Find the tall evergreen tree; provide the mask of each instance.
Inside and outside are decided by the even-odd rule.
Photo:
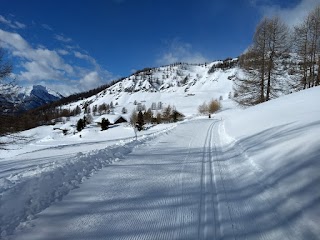
[[[97,114],[98,110],[98,109],[97,105],[94,105],[92,111],[94,116]]]
[[[109,127],[110,123],[108,119],[102,118],[101,123],[101,131],[107,130]]]
[[[140,111],[138,112],[137,121],[137,127],[138,131],[139,131],[143,130],[144,122],[144,117],[142,111]]]
[[[84,128],[84,123],[83,119],[79,119],[77,123],[77,126],[76,127],[78,132],[81,132]]]
[[[76,116],[77,115],[81,114],[81,110],[80,106],[77,105],[75,111]]]

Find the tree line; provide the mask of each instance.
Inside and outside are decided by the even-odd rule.
[[[234,88],[234,100],[240,104],[245,106],[249,106],[264,102],[277,97],[282,94],[286,94],[292,91],[296,91],[317,86],[320,84],[319,67],[320,69],[320,5],[307,15],[303,22],[291,29],[285,23],[281,21],[279,17],[265,18],[259,23],[254,34],[253,43],[246,52],[239,57],[239,67],[244,71],[244,76],[236,78]]]
[[[156,124],[165,123],[176,122],[183,119],[184,115],[177,111],[175,107],[175,106],[168,105],[168,106],[163,108],[161,112],[157,111],[154,111],[150,108],[144,111],[143,110],[139,110],[138,108],[131,113],[130,118],[130,124],[135,127],[140,131],[143,130],[145,124]]]

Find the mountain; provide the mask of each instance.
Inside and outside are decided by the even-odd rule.
[[[217,61],[206,64],[192,64],[180,63],[154,68],[146,68],[135,73],[117,82],[99,93],[92,96],[86,99],[75,102],[66,106],[69,110],[78,106],[90,106],[91,108],[95,105],[108,104],[112,103],[115,107],[114,111],[119,114],[124,106],[129,113],[139,105],[146,109],[159,110],[163,107],[170,105],[175,106],[177,110],[187,116],[196,114],[198,111],[198,106],[205,101],[208,102],[213,99],[227,100],[232,94],[233,80],[240,70],[237,66],[237,59],[229,59],[222,61]]]
[[[11,114],[20,113],[43,105],[61,99],[63,96],[60,94],[40,85],[36,85],[29,87],[23,87],[10,84],[0,84],[0,95],[1,113],[7,114]]]

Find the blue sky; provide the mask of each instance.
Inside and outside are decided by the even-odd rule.
[[[76,1],[60,0],[1,0],[0,19],[0,46],[8,51],[8,57],[14,64],[14,77],[20,85],[42,84],[66,94],[72,92],[91,89],[114,79],[130,75],[133,71],[146,67],[151,67],[168,64],[179,61],[188,62],[202,62],[238,56],[250,45],[255,28],[262,17],[277,14],[283,18],[290,26],[299,22],[320,0],[186,0],[80,0]]]

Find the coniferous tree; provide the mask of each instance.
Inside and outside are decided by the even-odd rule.
[[[77,123],[77,126],[76,127],[78,132],[81,132],[84,128],[84,124],[83,119],[79,119]]]
[[[177,122],[178,121],[178,117],[179,115],[178,111],[174,110],[173,110],[172,114],[172,118],[173,122]]]
[[[97,114],[98,110],[98,109],[97,105],[94,105],[92,111],[94,116]]]
[[[91,113],[91,109],[89,105],[87,105],[86,107],[85,105],[84,112],[86,114],[87,114]]]
[[[127,109],[124,107],[123,107],[121,112],[123,113],[121,114],[126,114],[127,113]]]
[[[77,105],[75,111],[76,116],[77,115],[81,114],[81,110],[80,106]]]
[[[107,130],[109,127],[110,123],[108,119],[102,118],[101,123],[101,131]]]
[[[138,130],[139,131],[143,130],[144,122],[144,117],[142,111],[139,111],[137,117],[137,121],[136,125]]]
[[[85,128],[87,124],[87,120],[85,115],[83,118],[83,127]]]

